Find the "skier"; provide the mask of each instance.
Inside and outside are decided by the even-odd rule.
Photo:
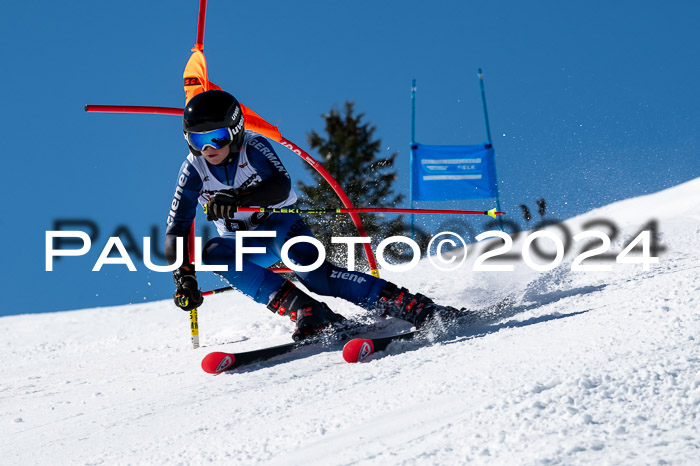
[[[239,291],[276,313],[290,317],[297,325],[292,337],[297,340],[308,337],[330,325],[342,322],[344,318],[288,281],[266,268],[280,260],[283,242],[298,236],[314,236],[298,214],[280,213],[237,213],[236,206],[291,207],[297,200],[289,175],[268,140],[259,134],[246,130],[241,107],[233,95],[221,90],[211,90],[196,95],[186,105],[183,118],[183,130],[190,152],[181,167],[166,229],[165,252],[169,264],[176,262],[176,239],[183,237],[184,258],[189,257],[187,248],[191,225],[196,213],[198,203],[207,208],[207,220],[214,221],[220,236],[207,242],[202,252],[202,263],[209,265],[228,265],[228,271],[215,272]],[[317,294],[342,298],[370,311],[406,320],[418,328],[435,314],[455,314],[457,309],[437,305],[429,298],[409,291],[385,280],[359,272],[350,272],[325,260],[320,267],[308,272],[296,272],[296,276],[305,287]],[[180,308],[189,312],[204,303],[193,265],[186,263],[172,273],[176,288],[173,301]],[[266,254],[248,254],[243,257],[242,271],[235,271],[235,236],[237,231],[254,229],[277,232],[275,237],[246,238],[246,246],[264,246]],[[288,256],[295,264],[307,266],[316,262],[319,251],[312,245],[303,241],[290,248]]]

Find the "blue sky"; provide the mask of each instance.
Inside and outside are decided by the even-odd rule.
[[[519,204],[546,198],[552,216],[564,219],[613,201],[656,191],[699,176],[700,68],[697,52],[700,5],[690,1],[559,2],[471,1],[246,2],[209,0],[204,47],[211,78],[278,127],[287,138],[308,149],[306,133],[323,128],[322,114],[349,99],[373,123],[387,153],[398,152],[399,190],[408,192],[410,126],[410,83],[414,77],[418,83],[416,140],[428,144],[477,144],[485,139],[476,71],[483,67],[504,210],[520,222]],[[5,91],[1,118],[6,141],[0,231],[4,304],[0,314],[42,312],[167,299],[173,292],[170,275],[148,271],[138,257],[133,257],[139,272],[128,272],[124,266],[106,265],[100,273],[90,272],[109,236],[119,229],[128,230],[139,243],[157,227],[159,248],[178,169],[187,152],[178,117],[84,113],[84,104],[183,106],[182,72],[196,38],[197,1],[124,1],[116,2],[13,2],[4,6],[0,25]],[[56,221],[90,219],[100,230],[88,256],[57,260],[53,273],[44,271],[45,233]],[[301,159],[279,147],[281,156],[294,178],[308,181]],[[221,286],[217,278],[203,279],[203,288]]]

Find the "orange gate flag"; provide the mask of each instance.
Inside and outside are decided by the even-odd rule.
[[[206,60],[202,51],[195,47],[192,50],[192,54],[185,68],[183,75],[186,98],[186,104],[193,97],[202,92],[210,90],[222,90],[222,88],[208,80]],[[269,123],[253,111],[241,103],[241,107],[243,112],[245,128],[269,138],[277,142],[281,142],[282,138],[281,134],[278,128]]]

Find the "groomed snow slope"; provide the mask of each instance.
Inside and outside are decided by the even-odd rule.
[[[431,345],[398,343],[366,364],[345,364],[339,351],[303,352],[269,363],[215,377],[200,371],[200,359],[211,350],[243,350],[288,341],[292,324],[233,292],[210,298],[199,312],[203,348],[195,351],[189,345],[188,317],[167,302],[1,318],[0,455],[3,464],[376,464],[696,464],[700,454],[700,178],[660,193],[616,203],[565,222],[574,235],[591,219],[611,219],[621,230],[611,250],[617,252],[648,220],[657,219],[665,251],[648,272],[639,265],[608,263],[613,272],[571,272],[570,265],[581,245],[575,245],[560,267],[548,272],[535,272],[517,260],[515,272],[471,272],[476,252],[458,272],[438,272],[425,260],[411,273],[382,273],[387,278],[452,305],[480,308],[506,301],[510,304],[483,316],[474,326],[460,326]],[[325,300],[347,316],[360,311],[338,299]]]

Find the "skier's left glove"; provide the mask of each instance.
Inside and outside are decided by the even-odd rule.
[[[186,265],[176,269],[173,273],[173,277],[176,287],[176,291],[174,295],[174,301],[176,305],[183,310],[190,311],[197,308],[203,304],[203,297],[201,292],[198,287],[195,270],[192,265]]]
[[[207,204],[207,220],[211,221],[219,219],[223,219],[232,218],[235,214],[239,206],[250,206],[250,192],[243,192],[238,189],[228,189],[216,192]]]

